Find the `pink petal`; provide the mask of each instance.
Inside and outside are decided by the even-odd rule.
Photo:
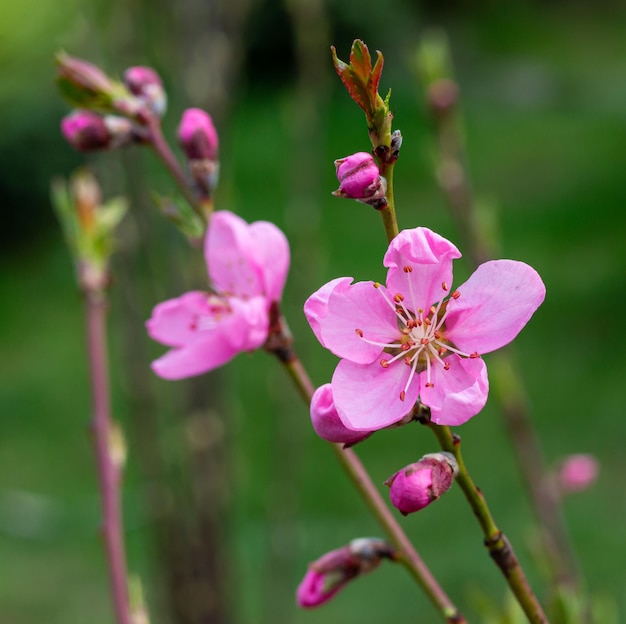
[[[317,388],[311,400],[310,410],[312,425],[318,436],[325,440],[336,443],[342,443],[348,445],[352,445],[362,440],[372,434],[368,431],[364,432],[359,432],[351,430],[345,427],[340,419],[333,401],[332,385],[328,383]]]
[[[545,298],[545,287],[540,277],[534,269],[525,263],[511,260],[499,260],[483,263],[464,284],[458,288],[461,297],[449,301],[445,335],[457,348],[468,353],[477,352],[483,354],[498,349],[513,340]]]
[[[220,340],[219,336],[208,336],[203,339],[184,347],[171,350],[151,364],[153,370],[159,377],[170,380],[177,380],[202,374],[221,366],[234,357],[240,351],[227,341]]]
[[[387,287],[391,294],[401,293],[405,298],[405,305],[415,313],[419,307],[425,310],[442,299],[448,294],[442,285],[449,289],[452,284],[452,260],[462,256],[457,248],[446,239],[426,228],[419,227],[411,230],[403,230],[391,242],[384,258],[383,265],[389,268],[387,279]],[[407,272],[403,269],[410,266],[413,272]]]
[[[427,372],[420,373],[420,400],[430,408],[432,421],[436,424],[454,426],[462,424],[478,413],[484,406],[487,399],[489,387],[486,365],[481,358],[461,358],[453,354],[444,360],[450,364],[450,369],[446,371],[441,365],[436,364],[432,366],[430,379],[434,387],[426,388]]]
[[[347,428],[357,431],[374,431],[388,426],[400,420],[410,411],[417,400],[419,392],[418,376],[416,374],[407,391],[404,401],[400,400],[400,392],[403,391],[409,376],[410,369],[402,361],[383,369],[378,362],[366,365],[354,363],[344,359],[337,366],[332,379],[333,398],[340,418]]]
[[[322,323],[328,314],[328,300],[332,291],[341,283],[350,284],[353,278],[349,277],[337,278],[327,283],[311,295],[306,301],[304,305],[304,312],[313,332],[322,345],[322,346],[327,347],[322,338],[321,328]]]
[[[200,374],[219,367],[234,357],[237,353],[252,350],[261,346],[267,338],[269,322],[266,303],[264,297],[256,297],[247,301],[233,299],[226,303],[217,315],[206,314],[197,321],[195,331],[185,336],[188,341],[179,348],[173,349],[152,363],[153,369],[157,375],[167,379],[180,379]],[[162,329],[162,324],[156,327]]]
[[[360,282],[350,285],[350,278],[340,278],[323,287],[309,299],[305,305],[305,314],[313,313],[313,320],[311,324],[319,327],[319,337],[321,344],[339,357],[363,364],[376,360],[382,351],[385,344],[398,342],[400,336],[393,304],[384,299],[390,299],[383,285],[375,288],[373,282]],[[371,344],[366,341],[372,341],[379,344]]]
[[[146,323],[147,331],[151,338],[166,345],[176,347],[182,346],[197,339],[197,325],[198,317],[212,314],[209,301],[213,301],[213,310],[217,304],[225,310],[228,306],[205,292],[193,291],[185,294],[180,297],[168,300],[157,305],[154,309],[151,317]]]
[[[211,216],[205,242],[205,257],[211,282],[224,294],[245,298],[264,294],[264,285],[254,251],[255,247],[249,224],[236,215],[228,211],[217,211]]]
[[[227,340],[240,351],[250,351],[261,347],[267,339],[269,328],[269,319],[267,301],[264,297],[259,296],[246,300],[234,298],[229,300],[232,312],[230,323],[222,329],[223,340]]]
[[[282,231],[272,223],[265,221],[259,221],[250,224],[249,229],[254,250],[254,255],[262,277],[264,293],[269,301],[280,301],[285,283],[290,263],[290,253],[288,241]]]

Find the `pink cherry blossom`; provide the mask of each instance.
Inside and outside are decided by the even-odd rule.
[[[249,224],[229,211],[219,211],[212,214],[205,241],[205,253],[210,281],[210,292],[193,291],[157,305],[146,324],[149,336],[173,349],[153,362],[152,367],[156,374],[167,379],[179,379],[201,374],[223,365],[239,353],[260,348],[267,339],[269,328],[269,312],[272,304],[280,300],[289,265],[289,247],[284,234],[273,224],[261,221]]]
[[[305,302],[305,313],[316,336],[322,345],[341,358],[332,379],[333,398],[337,412],[345,426],[356,431],[370,431],[385,427],[400,420],[409,413],[418,399],[430,409],[433,422],[444,425],[460,425],[478,413],[484,406],[488,393],[488,376],[481,355],[502,347],[515,338],[545,297],[545,286],[536,271],[524,263],[510,260],[489,261],[481,265],[468,280],[456,290],[452,290],[452,261],[462,255],[452,243],[426,227],[402,231],[390,244],[382,262],[388,269],[386,286],[375,282],[352,282],[352,278],[338,278],[319,289]]]

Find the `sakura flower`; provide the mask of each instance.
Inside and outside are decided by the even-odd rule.
[[[193,291],[157,305],[146,325],[149,336],[173,349],[153,362],[152,367],[156,374],[167,379],[180,379],[200,374],[221,366],[240,352],[253,350],[263,346],[268,336],[270,307],[281,298],[289,265],[289,247],[284,234],[272,223],[260,221],[249,224],[229,211],[219,211],[212,214],[205,241],[205,254],[210,282],[211,292]]]
[[[544,299],[545,288],[537,272],[525,263],[509,260],[490,261],[482,264],[464,284],[452,292],[452,261],[462,255],[452,243],[426,227],[402,231],[390,244],[382,262],[388,269],[386,286],[372,281],[353,283],[350,277],[336,279],[323,286],[306,301],[304,310],[308,321],[321,344],[340,358],[331,382],[335,407],[344,425],[356,431],[371,431],[385,427],[400,420],[409,413],[418,399],[430,409],[433,422],[444,425],[460,425],[478,413],[484,406],[488,393],[488,376],[482,355],[506,345],[518,334]]]

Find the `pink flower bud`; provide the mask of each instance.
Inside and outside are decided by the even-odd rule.
[[[167,102],[167,97],[163,87],[162,81],[156,71],[149,67],[136,66],[127,69],[124,74],[123,80],[130,92],[145,102],[154,113],[160,117],[165,113]]]
[[[339,189],[333,192],[334,196],[354,199],[378,207],[384,200],[387,188],[386,180],[380,175],[378,167],[371,153],[359,152],[350,156],[335,161],[336,174],[340,184]]]
[[[178,136],[180,144],[188,159],[193,160],[208,160],[213,161],[217,160],[218,144],[218,136],[210,115],[201,109],[191,108],[184,111],[178,130]]]
[[[82,97],[101,96],[111,96],[114,90],[114,84],[104,72],[97,66],[84,60],[72,57],[64,53],[59,53],[56,58],[58,75],[59,79],[67,82],[76,90],[76,94]]]
[[[569,493],[585,490],[593,484],[598,476],[599,468],[598,462],[593,455],[587,454],[574,454],[565,458],[561,465],[558,475],[558,483],[562,492]]]
[[[393,505],[404,515],[421,510],[437,499],[451,487],[454,478],[458,472],[458,466],[453,455],[446,452],[425,455],[419,462],[408,465],[388,479],[385,483],[390,489],[390,498]]]
[[[296,595],[297,604],[301,607],[310,608],[320,606],[329,600],[352,579],[360,575],[375,569],[383,558],[393,558],[393,550],[391,546],[382,540],[374,538],[361,538],[354,540],[347,546],[328,552],[319,559],[311,564],[297,590]]]
[[[97,151],[119,147],[133,141],[133,126],[131,122],[121,117],[109,116],[102,116],[87,110],[78,109],[74,111],[63,119],[61,123],[61,129],[65,138],[75,149],[85,152]]]
[[[310,406],[311,421],[314,429],[319,437],[330,442],[338,443],[342,443],[347,446],[351,446],[364,439],[370,436],[374,432],[366,431],[355,431],[347,428],[342,422],[338,414],[334,404],[331,383],[322,385],[316,390],[312,398]]]

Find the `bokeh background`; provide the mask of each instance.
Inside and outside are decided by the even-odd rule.
[[[0,241],[0,622],[10,624],[103,624],[113,621],[99,535],[99,507],[91,445],[81,299],[49,199],[49,181],[87,163],[101,181],[106,195],[129,195],[133,209],[120,231],[111,306],[111,366],[116,416],[126,431],[129,449],[124,498],[129,568],[141,577],[153,624],[236,621],[240,624],[405,621],[437,622],[437,614],[402,569],[388,564],[352,585],[319,611],[303,612],[295,608],[294,591],[309,561],[357,536],[380,534],[326,446],[312,432],[306,410],[281,369],[264,352],[240,357],[216,375],[174,385],[151,377],[147,363],[163,351],[147,339],[142,325],[156,302],[203,285],[198,255],[156,211],[150,193],[168,194],[174,187],[147,149],[82,157],[62,141],[58,121],[69,111],[53,86],[53,55],[60,49],[98,63],[115,76],[131,65],[150,64],[162,74],[170,99],[164,128],[172,138],[183,108],[197,105],[213,112],[221,137],[221,182],[216,203],[249,219],[272,219],[292,241],[293,264],[285,295],[285,311],[302,358],[318,385],[329,379],[335,362],[314,340],[300,310],[306,297],[330,278],[385,279],[380,261],[386,245],[378,215],[367,207],[333,197],[335,159],[370,147],[362,113],[345,93],[331,66],[329,44],[345,59],[355,37],[386,54],[381,90],[391,88],[395,125],[404,134],[403,152],[395,174],[400,227],[427,225],[454,241],[460,240],[433,175],[433,139],[414,65],[415,49],[428,28],[447,32],[461,90],[469,164],[478,201],[497,209],[501,256],[524,260],[537,268],[547,285],[547,299],[514,345],[529,393],[532,416],[550,465],[572,452],[593,452],[602,464],[597,485],[564,501],[565,517],[590,593],[626,618],[626,587],[624,361],[626,302],[626,190],[626,10],[620,2],[549,2],[527,1],[456,3],[342,0],[235,0],[231,2],[111,0],[23,0],[0,5]],[[400,521],[445,588],[473,621],[486,621],[485,600],[503,603],[506,586],[484,551],[478,527],[456,488],[429,509]],[[543,584],[532,517],[498,407],[493,403],[462,429],[466,461],[538,588]],[[357,449],[377,483],[436,446],[427,431],[415,426],[379,433]],[[457,263],[457,284],[470,273],[468,265]]]

